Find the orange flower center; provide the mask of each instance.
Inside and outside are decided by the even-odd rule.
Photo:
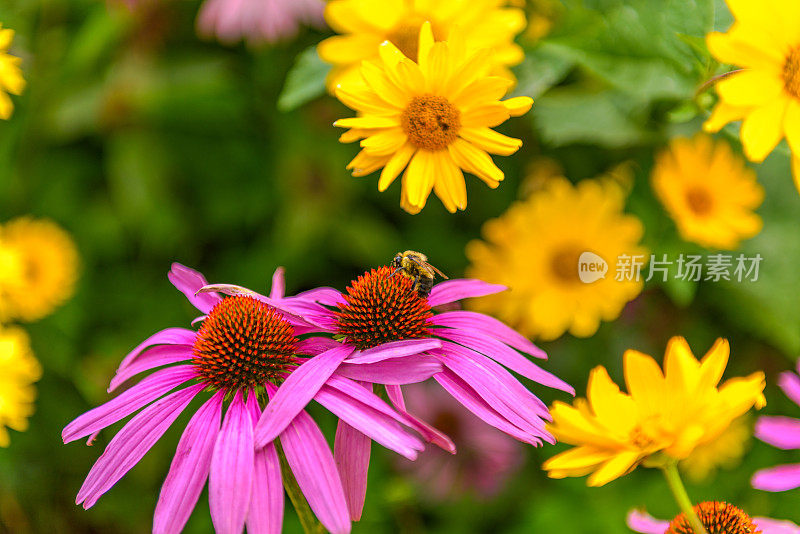
[[[792,96],[800,101],[800,47],[792,50],[787,58],[783,68],[783,77],[786,91]]]
[[[740,509],[724,502],[711,501],[698,504],[693,507],[701,522],[709,534],[756,534],[761,532],[748,515]],[[693,534],[693,530],[685,514],[681,513],[672,520],[665,534]]]
[[[707,215],[712,211],[713,205],[713,198],[707,189],[699,187],[693,187],[686,191],[685,196],[688,206],[692,212],[699,216],[703,216]]]
[[[551,256],[551,272],[557,280],[565,284],[573,284],[579,282],[578,269],[579,258],[581,253],[576,247],[566,247]]]
[[[456,140],[459,131],[461,127],[460,112],[444,97],[428,94],[413,98],[401,115],[401,126],[412,144],[418,148],[430,151],[438,151],[444,149]]]
[[[337,313],[337,334],[344,336],[361,351],[388,342],[406,339],[416,339],[430,336],[426,321],[433,315],[427,299],[421,298],[413,288],[413,280],[401,275],[390,276],[393,270],[384,266],[366,273],[350,284],[344,297],[346,304],[340,305]]]
[[[234,390],[240,388],[252,388],[280,378],[292,366],[298,340],[294,335],[294,329],[275,309],[249,296],[236,296],[224,299],[212,309],[202,324],[193,347],[193,364],[201,376],[212,388]]]

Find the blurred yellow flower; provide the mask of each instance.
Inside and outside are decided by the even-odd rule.
[[[692,453],[679,464],[682,471],[686,473],[689,479],[696,482],[704,481],[711,477],[718,468],[732,468],[739,464],[746,451],[747,446],[753,433],[753,428],[749,416],[745,415],[734,420],[727,429],[715,439],[698,446]]]
[[[760,162],[772,151],[782,138],[786,137],[795,156],[800,156],[800,4],[795,0],[765,0],[758,2],[750,0],[726,0],[736,22],[726,33],[714,32],[707,36],[707,44],[713,56],[721,62],[743,67],[716,84],[719,101],[704,128],[714,133],[730,122],[743,119],[740,135],[746,156],[753,161]],[[800,176],[795,172],[795,182],[800,190]]]
[[[46,316],[73,294],[77,276],[78,254],[72,237],[55,224],[46,220],[36,220],[24,216],[0,226],[0,271],[6,275],[0,285],[0,316],[2,320],[17,319],[33,321]]]
[[[616,280],[614,265],[620,256],[639,257],[644,261],[646,251],[638,244],[643,234],[643,226],[637,218],[623,213],[625,195],[621,187],[611,180],[585,180],[575,186],[563,177],[556,177],[548,180],[527,199],[514,203],[501,217],[486,222],[483,227],[483,241],[472,241],[467,245],[466,254],[471,263],[466,276],[508,286],[511,290],[478,299],[468,305],[475,310],[494,315],[528,336],[546,340],[556,339],[568,330],[577,337],[592,336],[597,330],[601,320],[609,321],[618,317],[626,303],[636,297],[642,290],[643,282],[636,278]],[[603,277],[586,284],[579,276],[579,259],[584,252],[594,253],[607,263],[609,272]]]
[[[10,442],[8,428],[19,431],[25,431],[28,426],[28,419],[34,410],[33,403],[36,395],[36,391],[33,385],[41,376],[42,371],[39,362],[35,359],[31,350],[28,336],[23,330],[17,327],[0,328],[0,447],[7,447]]]
[[[652,357],[634,350],[627,350],[624,355],[624,374],[628,393],[622,393],[603,367],[598,365],[590,374],[586,400],[577,398],[572,406],[556,401],[551,410],[553,421],[549,428],[556,438],[575,447],[548,459],[543,466],[551,478],[590,475],[588,485],[601,486],[629,472],[639,465],[657,467],[688,458],[696,448],[717,439],[734,421],[754,406],[759,409],[766,403],[763,393],[765,383],[764,372],[757,372],[745,378],[732,378],[717,387],[728,361],[729,347],[727,340],[718,339],[701,361],[696,360],[684,337],[673,337],[668,343],[664,360],[664,373]]]
[[[21,59],[9,54],[8,50],[11,45],[14,35],[14,31],[10,29],[3,29],[0,23],[0,119],[9,119],[14,109],[13,103],[8,93],[19,95],[23,91],[25,84],[20,67]]]
[[[323,60],[334,65],[327,79],[329,89],[332,93],[337,85],[361,81],[359,68],[363,60],[378,60],[378,45],[388,40],[413,61],[417,61],[419,31],[423,22],[430,21],[436,41],[448,41],[452,30],[456,26],[463,32],[468,50],[493,49],[488,59],[492,62],[492,73],[514,81],[514,77],[508,68],[521,62],[524,56],[522,49],[514,41],[514,36],[525,28],[525,15],[523,10],[504,6],[504,0],[333,0],[328,3],[325,12],[327,23],[340,35],[328,38],[319,44],[318,53]]]
[[[360,69],[364,81],[339,85],[335,94],[344,104],[358,112],[358,117],[337,120],[333,125],[350,129],[339,138],[343,142],[359,141],[362,149],[348,165],[354,176],[365,176],[383,167],[377,188],[384,192],[402,171],[401,206],[410,213],[417,213],[424,207],[432,189],[450,213],[467,207],[466,189],[462,169],[475,175],[495,189],[504,178],[504,174],[493,162],[489,154],[508,155],[515,153],[523,142],[491,130],[512,116],[522,115],[530,109],[533,101],[525,96],[500,101],[510,83],[507,79],[489,76],[491,50],[469,52],[461,38],[453,32],[448,42],[435,42],[430,24],[425,21],[419,35],[419,63],[414,62],[389,42],[380,45],[380,61],[365,61]]]
[[[682,238],[705,247],[733,250],[737,248],[741,239],[748,239],[759,233],[762,227],[762,219],[752,211],[763,202],[764,190],[757,182],[755,172],[747,168],[743,160],[735,156],[728,144],[722,141],[715,142],[709,136],[700,134],[691,139],[679,138],[671,141],[669,149],[658,155],[652,176],[652,183],[654,191],[676,224]]]

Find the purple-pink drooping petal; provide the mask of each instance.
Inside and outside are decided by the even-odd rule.
[[[154,373],[113,399],[79,416],[65,427],[62,432],[62,440],[66,443],[94,434],[100,430],[124,418],[165,394],[183,383],[196,377],[196,372],[192,366],[187,365],[167,368]]]
[[[281,534],[284,509],[284,497],[279,458],[274,444],[270,442],[267,446],[255,450],[254,461],[253,486],[250,505],[247,517],[246,524],[248,534]],[[254,426],[258,420],[261,413],[255,392],[250,390],[246,404]]]
[[[355,380],[379,384],[401,385],[420,382],[429,379],[435,374],[443,370],[442,364],[434,357],[422,354],[417,354],[400,358],[393,358],[374,363],[360,364],[345,362],[336,370],[336,374]]]
[[[315,356],[341,345],[339,341],[326,337],[311,337],[299,341],[297,345],[297,354],[299,354]]]
[[[359,364],[367,364],[381,361],[392,358],[400,358],[422,353],[428,350],[435,349],[441,347],[441,343],[438,339],[427,338],[425,339],[411,339],[396,341],[385,343],[369,349],[355,353],[348,359],[348,363]]]
[[[452,328],[461,331],[470,331],[476,334],[483,334],[493,338],[534,357],[546,360],[547,356],[545,352],[519,333],[495,318],[480,313],[469,311],[451,311],[434,315],[428,322],[433,325]]]
[[[192,347],[189,345],[161,345],[148,349],[140,354],[138,358],[119,372],[113,377],[107,390],[108,394],[116,389],[122,384],[134,376],[142,372],[162,366],[187,360],[192,358]]]
[[[322,386],[346,357],[352,353],[353,348],[345,345],[340,345],[306,361],[292,372],[280,387],[263,412],[255,429],[255,439],[257,447],[262,447],[273,440],[280,434],[314,397]]]
[[[792,372],[784,372],[779,375],[778,383],[779,387],[783,390],[787,397],[800,407],[800,377]]]
[[[320,287],[297,294],[294,298],[308,300],[327,306],[336,306],[346,304],[346,301],[340,291],[330,287]]]
[[[800,534],[800,526],[788,520],[778,520],[762,517],[753,517],[753,522],[763,534]]]
[[[760,470],[755,473],[751,479],[751,483],[754,488],[774,492],[790,490],[795,488],[800,487],[800,464],[786,464]]]
[[[192,305],[205,314],[208,314],[215,305],[221,301],[221,297],[215,293],[207,293],[197,294],[198,290],[208,284],[205,278],[201,273],[178,263],[173,263],[172,268],[168,275],[170,282],[180,291],[185,295]]]
[[[293,299],[289,298],[273,299],[241,286],[230,284],[209,284],[199,289],[196,293],[201,294],[212,292],[216,292],[232,296],[248,296],[266,304],[280,311],[284,319],[295,327],[296,334],[307,333],[308,329],[314,325],[305,319],[298,311],[302,311],[302,302],[300,302],[301,306],[292,303]],[[303,332],[297,331],[298,328],[303,329]]]
[[[281,434],[280,438],[287,461],[310,507],[325,528],[332,534],[347,534],[352,530],[348,507],[340,477],[332,454],[322,433],[312,419],[305,411],[300,411],[297,415]]]
[[[491,406],[469,385],[457,375],[448,369],[434,376],[434,378],[444,389],[467,409],[485,422],[520,441],[536,446],[542,445],[542,441],[529,433],[517,427],[502,416]]]
[[[189,422],[179,442],[168,473],[160,492],[153,519],[153,534],[178,534],[182,531],[194,508],[208,476],[214,444],[220,427],[221,409],[225,393],[221,389],[202,405]]]
[[[157,401],[143,410],[129,421],[114,437],[91,469],[77,495],[76,504],[82,504],[86,510],[94,505],[102,494],[106,492],[136,464],[158,440],[196,395],[205,385],[199,384],[175,392]]]
[[[756,423],[754,433],[755,437],[775,447],[786,450],[800,448],[800,420],[792,418],[779,416],[761,416]]]
[[[141,343],[123,358],[117,370],[117,375],[129,365],[148,347],[156,345],[192,345],[196,338],[197,333],[195,331],[178,327],[165,329],[154,334]]]
[[[504,291],[509,289],[505,286],[487,283],[480,280],[470,279],[455,279],[442,282],[433,287],[428,298],[428,304],[432,307],[439,306],[467,298],[484,296]]]
[[[529,379],[546,386],[564,391],[574,395],[575,391],[573,387],[550,372],[546,371],[512,348],[501,342],[486,335],[463,329],[439,329],[436,333],[441,337],[445,338],[483,354],[519,374]]]
[[[452,454],[456,454],[456,447],[452,440],[447,435],[421,419],[411,414],[407,410],[400,385],[385,385],[387,395],[395,409],[409,421],[409,426],[419,433],[426,441],[434,444],[446,451]]]
[[[282,299],[285,295],[285,269],[282,267],[278,267],[275,271],[272,278],[271,288],[270,292],[269,297],[273,299]]]
[[[247,515],[249,509],[253,483],[254,457],[253,426],[252,417],[245,408],[241,391],[237,391],[228,409],[213,450],[209,474],[209,500],[211,519],[217,534],[241,534],[244,528]]]
[[[644,534],[664,534],[669,526],[669,521],[659,520],[654,518],[642,510],[631,510],[627,517],[627,524],[629,528],[636,532]]]
[[[334,445],[334,458],[340,474],[351,519],[356,522],[360,520],[365,502],[367,485],[368,471],[371,449],[371,439],[340,419],[337,428]]]

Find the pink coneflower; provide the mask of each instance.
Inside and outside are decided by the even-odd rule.
[[[754,434],[757,438],[780,449],[800,449],[800,419],[774,416],[762,416],[757,421]],[[752,484],[755,488],[768,491],[783,491],[800,487],[800,464],[785,464],[757,471],[752,478]],[[787,371],[780,375],[778,384],[787,396],[796,404],[800,405],[800,377],[796,374]],[[798,372],[800,372],[800,364],[798,364]]]
[[[194,398],[203,391],[211,394],[189,422],[181,438],[155,509],[153,533],[181,532],[208,478],[211,519],[217,532],[239,534],[246,524],[249,533],[280,532],[283,512],[282,476],[275,439],[279,437],[285,458],[309,504],[321,523],[332,533],[349,533],[351,524],[343,485],[327,442],[312,418],[302,409],[293,409],[292,396],[281,393],[292,376],[292,383],[313,381],[314,399],[358,431],[413,460],[425,445],[399,425],[410,423],[364,387],[343,376],[330,374],[352,350],[344,346],[319,349],[327,340],[312,337],[300,341],[296,336],[310,327],[291,310],[303,307],[303,296],[284,298],[282,272],[277,270],[270,296],[257,299],[245,294],[222,299],[217,293],[195,293],[208,284],[201,274],[175,263],[168,278],[204,314],[199,331],[174,327],[154,334],[125,357],[112,381],[109,391],[141,372],[165,366],[110,401],[76,418],[62,432],[64,443],[90,436],[90,440],[102,429],[141,409],[115,436],[90,471],[76,499],[88,509],[144,456]],[[265,401],[281,418],[288,410],[292,417],[270,440],[260,440],[256,449],[254,431]],[[306,293],[319,299],[327,293],[325,289]],[[310,399],[303,395],[303,408]]]
[[[233,43],[243,39],[255,43],[267,42],[271,43],[296,36],[301,22],[322,28],[324,24],[323,12],[325,5],[322,0],[206,0],[199,13],[197,21],[198,32],[203,35],[216,37],[224,43]]]
[[[451,452],[456,452],[452,441],[440,431],[408,413],[400,386],[433,378],[459,403],[486,423],[519,440],[536,446],[555,441],[544,425],[551,419],[546,405],[508,372],[507,368],[538,383],[574,394],[574,389],[556,376],[543,370],[518,351],[537,358],[546,358],[546,354],[521,335],[499,321],[483,314],[467,311],[434,312],[434,308],[466,298],[501,292],[506,287],[468,279],[451,280],[435,285],[427,298],[422,298],[413,289],[411,280],[403,276],[390,276],[393,270],[385,266],[368,272],[351,283],[344,295],[328,288],[327,293],[305,299],[297,313],[340,341],[329,340],[330,345],[339,343],[347,353],[334,375],[374,384],[383,384],[396,409],[414,423],[412,427],[426,439]],[[274,439],[315,394],[322,379],[307,380],[296,373],[290,376],[263,413],[255,429],[256,445],[260,446]],[[366,488],[366,474],[369,457],[369,442],[347,439],[348,447],[342,447],[341,471],[348,494],[352,518],[359,516]],[[233,293],[243,290],[234,286],[213,286],[216,290]],[[337,432],[337,444],[350,436],[347,432]]]
[[[699,503],[694,508],[705,528],[711,533],[742,534],[754,533],[769,534],[800,534],[800,527],[789,521],[778,520],[762,517],[750,517],[740,509],[727,503],[715,501]],[[642,511],[632,510],[627,517],[627,524],[633,531],[645,534],[691,534],[694,532],[682,513],[671,521],[659,520]]]

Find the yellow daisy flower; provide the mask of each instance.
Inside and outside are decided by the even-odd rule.
[[[616,279],[614,264],[623,256],[645,258],[646,250],[638,245],[643,233],[643,226],[637,218],[623,214],[625,195],[620,186],[610,180],[585,180],[574,186],[562,176],[551,179],[527,198],[514,204],[500,218],[486,222],[482,231],[484,240],[469,242],[465,252],[471,262],[466,276],[508,286],[510,291],[477,299],[469,304],[473,309],[498,317],[527,336],[547,340],[558,338],[567,330],[577,337],[592,336],[597,330],[601,320],[609,321],[618,317],[626,303],[636,297],[642,290],[643,282],[635,277]],[[585,251],[594,254],[607,263],[608,271],[603,278],[585,282],[579,277],[579,259]]]
[[[658,156],[652,175],[652,186],[657,196],[675,222],[682,238],[705,247],[732,250],[738,248],[740,240],[751,238],[761,231],[762,219],[752,211],[760,206],[764,197],[763,188],[757,183],[755,172],[747,168],[743,160],[735,155],[728,144],[721,141],[715,142],[708,136],[700,134],[691,139],[679,138],[672,141],[669,148]]]
[[[795,156],[800,155],[800,4],[794,0],[765,0],[758,2],[750,0],[726,0],[736,22],[726,33],[714,32],[707,36],[707,44],[713,56],[721,62],[742,67],[716,84],[719,101],[704,127],[707,131],[716,132],[729,122],[743,120],[740,135],[746,156],[752,161],[761,162],[785,136]],[[800,188],[799,177],[795,172],[796,185]]]
[[[732,468],[739,464],[745,453],[754,429],[749,416],[745,415],[734,420],[727,429],[720,434],[717,438],[699,446],[685,459],[680,461],[680,469],[687,474],[688,478],[696,482],[704,481],[711,477],[718,468]]]
[[[41,376],[42,371],[39,362],[35,359],[31,350],[28,335],[18,327],[0,328],[0,447],[7,447],[9,443],[9,437],[8,428],[24,432],[28,426],[28,419],[34,411],[33,403],[35,399],[36,393],[33,383],[37,381]]]
[[[11,221],[0,227],[0,270],[4,267],[6,273],[15,273],[0,284],[0,313],[4,314],[3,319],[17,318],[27,321],[37,320],[51,313],[53,309],[71,297],[77,277],[78,256],[75,244],[67,233],[55,224],[46,220],[35,220],[25,216]]]
[[[360,81],[359,68],[363,60],[378,60],[378,46],[385,41],[391,42],[410,59],[418,61],[418,35],[423,22],[429,21],[437,41],[449,40],[452,29],[459,26],[470,50],[494,49],[490,59],[493,65],[493,73],[514,80],[514,76],[508,68],[521,62],[525,56],[520,46],[514,43],[514,36],[526,27],[524,10],[504,6],[504,0],[332,0],[326,6],[325,17],[331,28],[341,34],[324,40],[318,45],[318,53],[323,60],[334,65],[327,79],[329,91],[334,92],[336,85]]]
[[[20,67],[21,59],[9,54],[8,50],[11,45],[14,35],[14,31],[10,29],[3,29],[0,23],[0,119],[9,119],[13,111],[13,103],[8,93],[19,95],[23,91],[25,84]]]
[[[556,401],[551,410],[553,421],[550,430],[558,440],[576,446],[547,460],[543,467],[552,478],[590,475],[588,485],[601,486],[629,472],[640,464],[657,468],[687,458],[698,447],[716,440],[734,421],[754,406],[759,409],[766,404],[763,394],[765,379],[763,372],[757,372],[747,377],[730,379],[718,387],[729,358],[729,343],[719,338],[701,361],[696,360],[684,337],[673,337],[668,343],[664,360],[664,373],[652,357],[634,350],[627,350],[623,356],[624,374],[628,393],[622,393],[601,365],[591,371],[587,391],[587,399],[576,399],[573,406]]]
[[[425,205],[432,189],[450,212],[466,209],[467,199],[462,169],[475,175],[495,189],[504,178],[504,174],[493,162],[489,154],[508,155],[515,153],[522,145],[521,141],[495,132],[491,128],[528,111],[533,102],[528,96],[499,101],[511,83],[504,78],[489,76],[491,50],[470,53],[457,33],[447,42],[435,42],[431,24],[425,21],[419,35],[419,63],[414,62],[388,41],[380,45],[380,61],[365,61],[361,68],[362,82],[339,85],[335,95],[346,105],[359,113],[358,117],[337,120],[333,125],[350,129],[339,138],[343,142],[359,141],[362,149],[348,166],[354,176],[365,176],[383,167],[377,188],[384,192],[402,171],[401,206],[410,213],[418,213]]]

